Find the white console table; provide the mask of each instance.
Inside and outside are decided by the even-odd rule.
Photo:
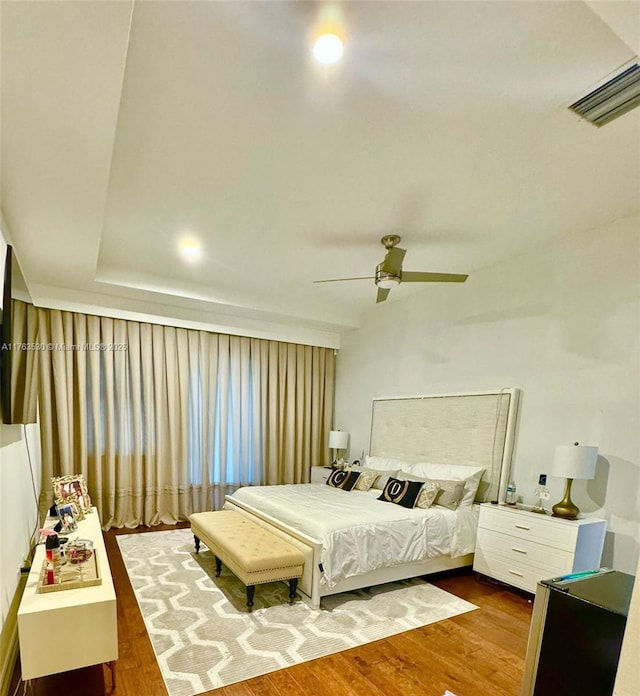
[[[112,682],[115,687],[115,662],[118,656],[116,596],[99,519],[96,509],[78,524],[78,531],[68,535],[70,539],[76,538],[89,539],[94,542],[94,551],[99,564],[102,581],[101,585],[38,594],[37,587],[40,573],[45,557],[44,543],[38,546],[35,553],[32,566],[18,611],[18,625],[22,679],[28,682],[40,677],[102,663],[106,663],[111,670]]]

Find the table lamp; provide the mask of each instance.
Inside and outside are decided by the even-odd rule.
[[[332,464],[332,468],[344,468],[345,462],[340,455],[340,450],[347,450],[349,433],[344,431],[336,430],[329,431],[329,448],[337,451],[334,454],[334,460]]]
[[[577,442],[572,445],[561,445],[556,447],[554,460],[551,472],[553,476],[566,478],[566,485],[563,499],[552,507],[553,516],[568,519],[577,519],[580,510],[571,500],[571,488],[573,479],[593,479],[595,475],[595,470],[598,448],[594,446],[580,446]]]

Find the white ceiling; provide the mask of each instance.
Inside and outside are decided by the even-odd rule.
[[[2,209],[5,235],[14,243],[35,304],[93,309],[114,316],[137,312],[172,321],[337,346],[339,332],[359,324],[366,310],[376,311],[374,281],[312,285],[314,279],[370,275],[385,253],[378,241],[383,234],[400,233],[407,251],[404,269],[471,273],[468,283],[448,286],[451,293],[472,292],[473,271],[556,237],[599,226],[640,209],[640,108],[599,129],[579,120],[565,107],[635,56],[640,29],[639,2],[584,3],[580,2],[341,2],[346,54],[339,65],[322,69],[310,59],[310,38],[322,4],[302,2],[9,2],[2,0]],[[177,257],[177,244],[186,235],[199,239],[205,252],[199,264],[189,264]],[[404,284],[391,292],[389,303],[430,287]]]

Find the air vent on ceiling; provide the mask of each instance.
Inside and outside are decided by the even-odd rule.
[[[636,107],[640,105],[640,65],[635,64],[608,81],[573,104],[569,108],[580,116],[598,127],[602,126]]]

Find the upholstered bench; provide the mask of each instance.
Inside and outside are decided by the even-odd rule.
[[[209,511],[190,515],[191,530],[194,535],[196,554],[199,550],[202,540],[214,555],[216,564],[216,576],[220,575],[222,563],[246,585],[247,605],[250,612],[254,603],[255,585],[282,580],[288,580],[290,604],[295,600],[298,578],[303,574],[304,558],[303,553],[293,545],[237,512],[231,510]]]

